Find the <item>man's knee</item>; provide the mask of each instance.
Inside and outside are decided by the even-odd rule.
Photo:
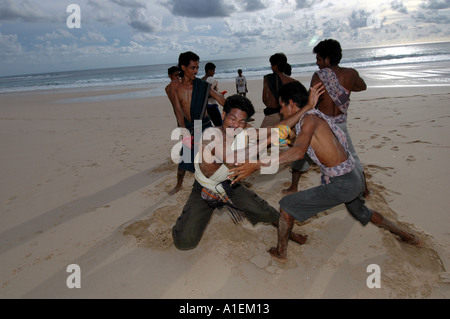
[[[175,225],[172,230],[172,234],[174,245],[177,249],[182,250],[191,250],[197,247],[200,240],[200,238],[197,238],[193,236],[185,231],[181,231],[176,229]]]

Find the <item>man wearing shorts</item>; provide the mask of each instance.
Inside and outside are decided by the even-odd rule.
[[[273,259],[283,263],[287,262],[287,239],[293,227],[295,219],[302,222],[321,212],[344,203],[348,211],[353,217],[363,225],[371,222],[377,226],[384,228],[399,236],[401,240],[414,245],[420,245],[420,241],[413,235],[403,231],[379,213],[366,207],[362,196],[365,188],[364,181],[364,176],[361,170],[356,167],[354,158],[349,151],[345,133],[327,116],[318,110],[314,109],[305,113],[296,126],[297,137],[294,146],[279,155],[279,164],[289,163],[301,159],[307,153],[313,161],[317,163],[321,169],[322,175],[322,182],[320,186],[315,187],[286,196],[280,202],[280,215],[278,231],[278,245],[268,250]],[[284,85],[280,92],[280,100],[282,116],[286,118],[295,113],[305,104],[305,99],[301,97],[308,93],[298,94],[300,89],[296,83]],[[245,163],[232,170],[230,176],[237,182],[248,176],[263,165],[260,160],[256,163]]]

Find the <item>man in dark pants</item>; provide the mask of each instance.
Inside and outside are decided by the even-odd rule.
[[[233,95],[226,100],[222,112],[223,124],[220,128],[211,128],[205,131],[204,136],[208,131],[215,130],[214,148],[211,149],[210,141],[203,140],[201,161],[196,155],[195,166],[195,181],[190,195],[179,218],[173,228],[172,233],[175,246],[181,250],[187,250],[195,248],[198,244],[206,228],[215,208],[225,206],[239,211],[254,225],[260,222],[277,225],[280,216],[279,212],[256,194],[240,183],[235,183],[231,190],[228,178],[228,169],[236,163],[237,153],[233,148],[233,144],[229,141],[235,140],[235,130],[239,131],[247,127],[248,120],[255,112],[252,103],[245,97],[238,95]],[[302,245],[306,238],[291,231],[289,238]],[[299,118],[301,114],[297,114],[290,119],[283,121],[288,125],[294,125]]]

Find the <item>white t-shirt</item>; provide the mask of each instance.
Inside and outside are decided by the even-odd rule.
[[[211,88],[217,91],[218,81],[213,77],[208,77],[205,81],[211,84]],[[211,98],[208,99],[208,104],[213,105],[218,103],[215,99]]]
[[[238,93],[246,93],[246,80],[245,76],[238,76],[237,78],[236,76],[236,81],[237,89]]]

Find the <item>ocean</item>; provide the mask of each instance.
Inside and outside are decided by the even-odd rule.
[[[344,67],[351,67],[356,68],[369,86],[409,86],[450,85],[450,42],[441,42],[437,43],[413,44],[343,50],[343,58],[340,65]],[[34,91],[41,91],[57,89],[69,89],[90,90],[129,87],[148,88],[139,93],[141,97],[161,96],[165,95],[164,88],[169,81],[167,74],[167,69],[178,61],[167,64],[73,71],[57,72],[0,77],[0,93]],[[201,59],[199,77],[204,75],[204,65],[208,62],[213,62],[216,66],[216,78],[220,81],[234,81],[239,68],[243,70],[243,74],[248,80],[257,79],[262,79],[263,75],[271,72],[269,64],[269,56],[259,57],[207,61]],[[289,63],[292,65],[292,77],[310,77],[318,69],[315,63],[315,55],[311,52],[287,54]],[[282,52],[281,48],[276,52]]]

